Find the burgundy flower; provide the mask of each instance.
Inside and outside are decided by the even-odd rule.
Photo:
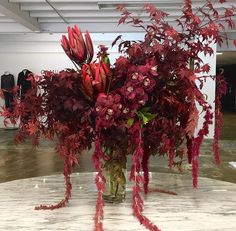
[[[150,92],[153,90],[156,85],[156,81],[151,77],[145,77],[143,81],[143,86],[145,90],[145,91]]]
[[[97,102],[95,106],[95,113],[97,116],[97,123],[100,125],[97,127],[102,127],[107,128],[115,125],[117,120],[123,112],[123,106],[121,101],[121,97],[120,95],[115,93],[113,93],[106,95],[104,94],[100,94],[98,97]]]
[[[124,86],[122,87],[120,91],[121,91],[122,95],[127,99],[130,100],[134,100],[135,96],[136,96],[135,91],[135,87],[136,86],[132,85],[133,84],[129,82]]]

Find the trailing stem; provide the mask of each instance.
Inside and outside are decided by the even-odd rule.
[[[218,76],[216,76],[216,87],[215,110],[215,120],[214,139],[213,146],[215,163],[218,164],[220,164],[219,150],[219,143],[220,133],[223,123],[223,116],[221,110],[222,109],[221,100],[220,100],[222,96],[226,94],[227,87],[226,82],[223,75],[223,68]]]
[[[65,180],[66,189],[64,199],[63,199],[58,203],[54,205],[40,205],[35,207],[35,210],[52,210],[60,208],[65,207],[67,203],[68,203],[71,196],[71,191],[72,187],[70,179],[70,175],[72,172],[72,168],[71,164],[69,160],[69,155],[66,155],[64,161],[64,168],[63,173]]]

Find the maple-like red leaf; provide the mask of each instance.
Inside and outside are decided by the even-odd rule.
[[[195,82],[196,78],[197,79],[196,75],[190,75],[189,77],[190,81]]]
[[[214,53],[213,49],[209,46],[207,45],[206,44],[203,48],[204,55],[208,55],[206,54],[212,55]]]
[[[73,89],[73,85],[72,87],[73,81],[69,79],[67,79],[66,83],[66,87],[70,89]]]
[[[226,21],[229,28],[232,29],[235,27],[235,24],[233,20],[231,19],[227,19],[224,21]]]
[[[6,127],[10,124],[9,123],[6,118],[5,120],[4,118],[3,122],[5,127]]]
[[[37,126],[36,123],[30,121],[29,123],[28,121],[28,129],[27,129],[30,135],[31,135],[35,134],[37,130]]]
[[[126,15],[122,17],[121,17],[118,22],[118,25],[123,24],[126,22],[128,16]]]
[[[200,24],[201,22],[201,20],[198,16],[194,15],[193,20],[196,24]]]
[[[213,4],[210,2],[208,2],[206,6],[211,10],[213,9]]]
[[[225,26],[221,23],[218,24],[218,25],[221,30],[225,30]]]
[[[221,36],[217,36],[216,39],[216,43],[220,46],[221,46],[223,42],[223,38]]]
[[[225,9],[225,14],[224,12],[225,17],[230,17],[234,15],[234,12],[230,9]]]
[[[116,4],[116,9],[120,11],[123,11],[125,8],[124,4],[118,4],[117,6]]]
[[[202,72],[204,72],[208,73],[210,71],[210,67],[209,64],[204,64],[206,65],[203,65],[201,69],[202,69]]]
[[[137,18],[133,18],[133,24],[136,25],[143,23],[144,22],[140,19],[136,17]]]

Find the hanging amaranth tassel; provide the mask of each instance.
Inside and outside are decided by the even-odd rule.
[[[102,160],[104,155],[101,148],[102,142],[101,143],[98,137],[95,142],[95,150],[93,156],[93,161],[95,168],[97,171],[96,178],[95,176],[95,181],[97,188],[98,191],[96,205],[96,210],[94,218],[94,231],[103,231],[103,223],[104,211],[103,209],[104,205],[104,201],[102,196],[105,185],[105,177],[103,176],[102,167]]]
[[[134,181],[134,185],[132,190],[133,204],[132,206],[134,214],[141,224],[149,230],[152,231],[160,231],[160,229],[154,224],[145,216],[142,214],[143,210],[143,203],[144,205],[143,199],[141,194],[142,190],[140,186],[144,184],[144,179],[140,172],[141,166],[141,161],[143,157],[143,149],[142,134],[142,130],[141,126],[139,122],[137,122],[131,127],[129,131],[131,135],[132,139],[131,141],[136,149],[133,155],[133,162],[130,175],[130,180]]]
[[[222,128],[223,124],[223,116],[221,110],[222,109],[221,100],[222,96],[226,94],[227,88],[227,84],[223,75],[224,70],[222,69],[220,74],[217,77],[216,75],[216,79],[215,106],[215,119],[214,138],[213,147],[215,163],[219,165],[220,164],[219,149],[219,144],[220,132]]]
[[[204,136],[206,136],[209,132],[209,125],[212,124],[213,115],[211,111],[211,107],[207,105],[204,105],[206,113],[205,113],[203,125],[201,129],[200,129],[196,138],[194,139],[192,149],[192,172],[193,184],[194,188],[197,188],[198,182],[197,180],[198,176],[198,159],[200,151],[200,146],[203,140]]]

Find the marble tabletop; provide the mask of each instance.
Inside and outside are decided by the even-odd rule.
[[[13,181],[0,184],[0,230],[5,231],[20,230],[24,231],[53,230],[88,231],[93,230],[93,218],[95,209],[96,193],[96,188],[93,182],[95,173],[75,173],[71,175],[73,191],[71,199],[67,207],[51,211],[34,210],[34,206],[44,203],[50,204],[58,202],[64,196],[64,180],[62,175],[56,175],[32,178]],[[151,179],[150,186],[153,188],[160,188],[176,192],[179,195],[171,195],[160,193],[151,193],[145,196],[145,206],[144,213],[152,221],[163,231],[232,231],[236,230],[236,184],[229,183],[206,178],[199,178],[199,186],[198,190],[193,190],[192,185],[191,176],[186,175],[162,173],[151,173]],[[131,201],[131,190],[132,184],[128,183],[127,197],[125,202],[120,204],[105,204],[104,231],[141,231],[147,230],[141,226],[132,214]]]

